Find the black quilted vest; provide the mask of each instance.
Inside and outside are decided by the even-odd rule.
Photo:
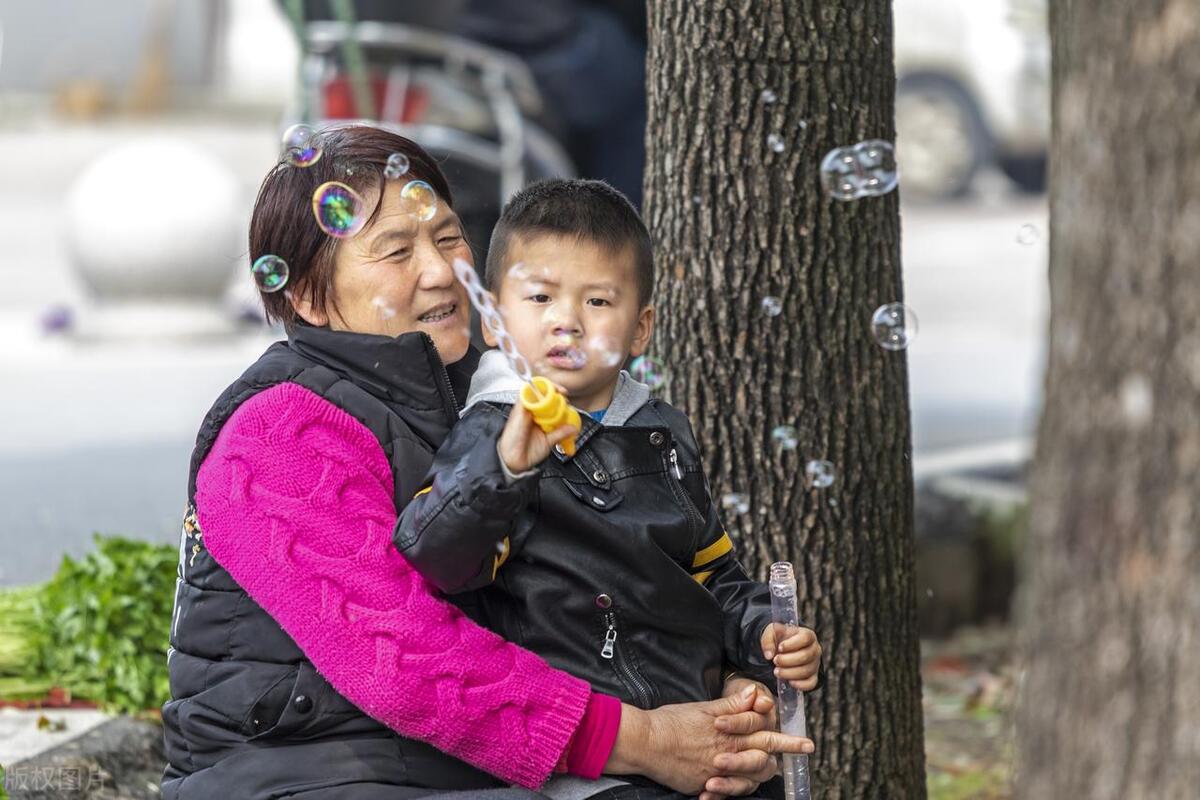
[[[423,743],[404,738],[364,714],[329,685],[280,626],[240,588],[204,547],[203,532],[195,525],[195,477],[224,423],[247,398],[281,382],[292,382],[309,389],[358,419],[374,434],[391,464],[398,506],[413,496],[453,423],[479,357],[475,351],[447,370],[427,334],[410,332],[395,339],[301,326],[284,342],[275,343],[216,401],[201,425],[192,457],[168,656],[171,698],[162,709],[167,760],[162,789],[165,800],[248,800],[311,792],[323,798],[374,797],[368,786],[392,785],[455,789],[500,786],[500,781]]]

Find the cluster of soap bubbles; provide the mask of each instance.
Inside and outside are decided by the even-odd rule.
[[[282,144],[282,153],[284,160],[291,165],[297,167],[308,167],[314,164],[321,158],[322,150],[319,145],[316,133],[311,127],[303,124],[297,124],[288,128],[283,135]]]
[[[809,488],[827,488],[835,482],[836,476],[836,468],[832,462],[825,460],[809,460],[805,467],[806,483]],[[781,450],[788,451],[796,450],[799,445],[799,436],[796,428],[791,425],[779,425],[771,431],[772,438],[778,445]]]
[[[289,277],[289,268],[287,262],[281,257],[271,254],[265,254],[256,259],[251,268],[252,275],[259,290],[265,293],[272,293],[283,289],[287,284]]]
[[[480,315],[482,322],[495,336],[499,348],[508,359],[515,372],[526,382],[531,382],[533,376],[529,363],[517,348],[516,344],[507,330],[499,311],[495,306],[491,295],[483,286],[474,268],[462,258],[456,258],[452,266],[456,277],[467,290],[470,300]]]
[[[667,372],[664,366],[657,360],[649,356],[639,356],[632,361],[629,368],[630,375],[637,380],[647,385],[653,391],[662,387],[667,382]]]
[[[828,153],[822,162],[820,169],[822,185],[827,193],[836,200],[851,201],[863,198],[881,196],[894,190],[898,183],[898,177],[893,146],[888,142],[881,140],[869,140],[850,146],[836,148]]]
[[[904,304],[897,302],[882,305],[874,311],[871,321],[872,334],[879,345],[887,350],[898,351],[907,348],[918,332],[918,321],[914,312]]]

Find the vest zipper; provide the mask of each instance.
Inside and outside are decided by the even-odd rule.
[[[604,643],[600,653],[602,657],[611,661],[618,676],[635,697],[639,706],[643,708],[651,708],[653,701],[653,689],[649,684],[626,659],[624,651],[616,648],[617,631],[615,614],[611,611],[605,611],[604,618],[607,627]]]

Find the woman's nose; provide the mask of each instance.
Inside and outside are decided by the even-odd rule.
[[[450,262],[440,251],[435,249],[422,260],[419,281],[420,288],[427,289],[440,289],[454,284],[457,280]]]

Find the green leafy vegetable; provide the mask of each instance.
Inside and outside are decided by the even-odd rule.
[[[176,548],[128,539],[95,535],[96,551],[77,561],[65,555],[56,575],[44,585],[0,592],[0,697],[37,697],[53,686],[64,687],[75,697],[92,700],[110,711],[135,712],[158,707],[170,697],[165,658],[172,607],[177,558]]]

